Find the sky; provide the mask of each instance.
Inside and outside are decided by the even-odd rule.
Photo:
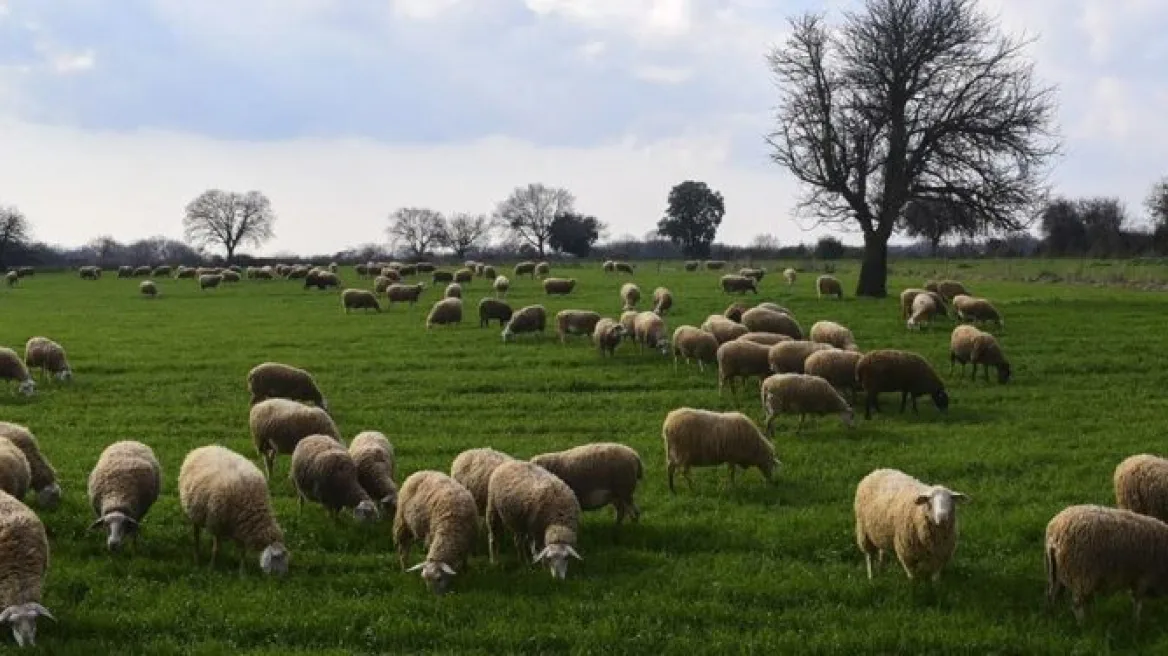
[[[155,235],[180,238],[183,207],[205,189],[262,190],[278,214],[275,238],[256,253],[321,253],[386,240],[387,215],[400,206],[423,206],[446,212],[489,212],[515,188],[535,181],[571,190],[579,209],[608,223],[610,236],[645,235],[663,214],[668,190],[683,179],[701,179],[725,195],[727,209],[718,240],[743,244],[765,232],[785,243],[810,242],[828,231],[793,218],[800,187],[770,160],[765,137],[777,96],[764,54],[784,37],[787,17],[809,10],[836,12],[858,4],[845,0],[174,0],[0,0],[0,204],[17,206],[30,218],[36,240],[76,246],[104,233],[124,241]],[[1065,148],[1049,175],[1056,194],[1118,196],[1138,220],[1149,187],[1168,172],[1168,6],[1164,0],[978,0],[1008,32],[1037,38],[1030,48],[1040,79],[1059,88],[1058,126]]]

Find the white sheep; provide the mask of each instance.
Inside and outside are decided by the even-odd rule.
[[[549,471],[568,484],[575,494],[582,510],[594,510],[613,504],[616,514],[616,524],[621,524],[626,516],[636,523],[640,516],[640,510],[636,505],[633,498],[639,480],[643,479],[643,466],[640,456],[634,449],[619,443],[593,443],[561,451],[542,454],[532,457],[529,461]]]
[[[28,460],[20,449],[8,440],[0,439],[0,490],[22,500],[27,493],[30,483],[31,474]]]
[[[788,314],[765,307],[760,306],[744,311],[740,322],[749,332],[761,332],[785,335],[795,339],[803,339],[803,331],[796,319]]]
[[[601,318],[599,313],[592,311],[567,309],[558,312],[556,316],[557,333],[562,344],[566,343],[567,337],[571,335],[591,335]]]
[[[150,280],[140,282],[139,287],[139,292],[143,295],[149,298],[153,298],[158,295],[158,291],[156,283]]]
[[[624,311],[628,311],[636,309],[641,297],[641,291],[635,283],[629,282],[622,285],[620,289],[620,297],[622,301]]]
[[[503,463],[515,459],[508,454],[491,448],[472,448],[462,452],[452,461],[450,476],[470,491],[474,499],[477,510],[480,515],[485,517],[487,504],[489,478],[494,469]]]
[[[717,352],[719,345],[714,335],[695,327],[686,325],[678,327],[674,332],[671,340],[674,359],[674,368],[677,368],[679,359],[684,359],[688,366],[691,361],[697,361],[700,371],[704,372],[705,363],[717,364]]]
[[[341,436],[337,426],[324,410],[288,399],[278,398],[269,398],[252,406],[249,416],[249,426],[255,448],[264,461],[267,474],[271,478],[276,455],[281,454],[292,454],[298,442],[310,435],[328,435],[340,442]]]
[[[297,494],[298,508],[302,508],[305,500],[320,503],[336,521],[341,509],[352,509],[355,518],[362,522],[370,522],[377,518],[379,513],[374,502],[359,482],[357,466],[347,449],[331,436],[323,435],[311,435],[299,441],[292,454],[290,476]]]
[[[673,296],[669,289],[662,287],[657,287],[653,293],[653,312],[662,316],[672,308],[674,301]]]
[[[734,482],[737,468],[757,467],[768,484],[772,481],[774,470],[782,465],[775,455],[773,446],[747,416],[739,412],[718,413],[706,410],[682,407],[668,413],[663,423],[662,433],[666,454],[668,483],[671,494],[675,493],[674,482],[675,472],[680,469],[689,487],[693,487],[689,471],[691,467],[728,465],[730,482]]]
[[[510,287],[510,280],[502,275],[495,277],[493,284],[493,288],[497,297],[501,297],[505,298]]]
[[[204,274],[197,277],[199,289],[204,291],[208,289],[217,288],[223,280],[223,276],[220,274]]]
[[[1148,454],[1139,454],[1128,457],[1117,466],[1113,476],[1113,481],[1117,507],[1153,517],[1168,522],[1168,459]]]
[[[328,404],[313,376],[306,370],[282,363],[272,362],[264,362],[252,368],[247,375],[246,379],[250,395],[250,404],[254,405],[269,398],[283,398],[308,403],[313,403],[328,412]]]
[[[9,422],[0,421],[0,437],[8,440],[24,453],[30,468],[30,487],[36,493],[37,506],[49,510],[56,508],[61,498],[61,489],[58,482],[56,471],[41,450],[38,440],[27,427]]]
[[[971,380],[976,380],[977,366],[982,365],[984,377],[988,382],[989,375],[988,371],[991,366],[996,367],[999,383],[1004,384],[1009,381],[1011,374],[1011,366],[995,337],[991,333],[984,332],[971,325],[958,325],[951,334],[950,351],[951,375],[956,362],[961,364],[963,374],[967,363],[972,363]]]
[[[824,379],[838,390],[849,390],[852,404],[856,403],[860,386],[856,373],[856,368],[863,355],[858,352],[833,348],[814,352],[804,360],[804,373]]]
[[[789,287],[795,284],[797,276],[796,270],[792,268],[786,268],[783,272],[783,276]]]
[[[353,438],[349,448],[349,452],[357,468],[357,477],[360,484],[369,495],[373,499],[387,512],[392,516],[397,500],[396,469],[396,460],[394,448],[384,434],[376,431],[363,431]]]
[[[715,314],[708,317],[702,324],[700,328],[714,336],[720,345],[734,340],[751,332],[746,327],[719,314]]]
[[[615,354],[615,350],[620,344],[625,334],[625,328],[619,323],[609,318],[603,318],[595,325],[592,335],[592,341],[599,351],[602,356],[606,353],[611,356]]]
[[[421,570],[421,576],[428,588],[436,594],[443,594],[448,590],[451,578],[457,574],[457,568],[464,570],[476,539],[478,528],[478,519],[474,499],[466,488],[450,477],[438,471],[419,471],[406,478],[400,490],[393,531],[394,541],[402,569],[408,572]],[[407,569],[409,553],[414,542],[422,542],[428,549],[426,560]]]
[[[64,349],[60,344],[46,337],[40,336],[34,336],[27,341],[25,347],[25,364],[30,370],[40,368],[43,377],[47,377],[50,373],[57,379],[63,381],[71,380],[73,374]]]
[[[162,485],[162,474],[161,467],[152,449],[141,442],[127,440],[113,443],[104,449],[89,476],[87,490],[89,502],[96,516],[95,521],[90,525],[91,529],[103,528],[108,532],[107,547],[110,551],[119,551],[125,538],[130,535],[136,542],[140,523],[158,498]]]
[[[34,646],[36,638],[36,619],[42,617],[56,621],[52,614],[41,604],[43,581],[48,567],[50,554],[46,531],[42,522],[28,507],[12,496],[0,490],[0,554],[0,624],[9,624],[18,646]]]
[[[462,300],[458,297],[448,297],[437,301],[433,306],[426,319],[426,328],[429,329],[436,325],[449,325],[462,323]]]
[[[638,313],[634,323],[634,337],[639,349],[642,353],[644,348],[655,349],[665,356],[669,350],[669,343],[666,331],[666,325],[661,316],[651,311]]]
[[[0,347],[0,380],[19,381],[18,393],[27,396],[34,395],[36,388],[36,384],[24,363],[13,349],[5,347]]]
[[[773,427],[775,419],[781,414],[799,414],[799,422],[796,432],[802,430],[806,415],[811,414],[823,415],[835,413],[839,415],[843,423],[850,428],[854,427],[854,410],[830,383],[818,376],[791,373],[773,375],[764,380],[760,388],[761,403],[765,414],[765,430],[767,434],[774,435]]]
[[[380,313],[381,309],[378,301],[374,292],[362,289],[349,288],[344,290],[341,295],[342,305],[343,310],[347,313],[355,309],[373,310]]]
[[[842,285],[838,279],[830,275],[820,275],[816,281],[817,296],[820,300],[825,296],[837,296],[837,298],[842,300],[843,296]]]
[[[734,340],[721,344],[716,352],[719,374],[719,393],[722,393],[724,387],[728,382],[732,394],[736,392],[735,381],[742,377],[744,386],[747,378],[758,378],[761,385],[762,380],[771,374],[769,359],[771,347],[747,341]]]
[[[531,305],[521,308],[515,312],[502,331],[501,335],[504,342],[509,342],[516,335],[526,333],[537,333],[542,334],[546,328],[546,308],[541,305]]]
[[[816,322],[812,327],[808,337],[809,341],[824,344],[828,344],[838,349],[853,351],[859,351],[852,331],[839,323],[824,320]]]
[[[530,548],[531,563],[545,562],[555,579],[566,579],[569,557],[583,560],[575,548],[579,526],[580,505],[572,489],[561,479],[539,466],[527,461],[511,460],[496,466],[488,481],[487,519],[490,559],[493,564],[498,561],[498,544],[505,529],[511,533],[521,562],[526,560],[524,546]]]

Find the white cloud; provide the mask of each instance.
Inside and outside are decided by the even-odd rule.
[[[691,79],[693,73],[689,69],[674,67],[651,65],[634,67],[633,72],[634,76],[644,81],[656,84],[673,85],[682,83]]]
[[[533,12],[542,16],[553,16],[594,29],[617,30],[630,32],[639,38],[648,39],[685,37],[693,28],[691,0],[525,0],[526,7]]]
[[[50,65],[54,72],[64,75],[86,71],[92,69],[96,63],[96,54],[91,49],[83,52],[74,54],[64,53],[53,56],[50,61]]]
[[[598,40],[592,40],[579,47],[578,52],[582,58],[588,61],[594,61],[603,56],[607,49],[606,42]]]
[[[415,20],[431,20],[436,19],[453,10],[458,8],[462,5],[468,4],[467,0],[391,0],[391,4],[396,15]]]

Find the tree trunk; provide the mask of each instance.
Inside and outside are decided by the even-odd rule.
[[[225,265],[231,265],[235,247],[233,244],[225,244],[226,252],[226,260]]]
[[[883,236],[876,232],[866,232],[864,237],[865,245],[856,295],[878,298],[883,298],[887,296],[887,247],[888,237]]]

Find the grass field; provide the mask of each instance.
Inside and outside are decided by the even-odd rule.
[[[849,431],[834,417],[819,419],[796,439],[791,419],[781,423],[775,446],[784,467],[770,487],[752,470],[729,487],[725,468],[694,470],[696,489],[667,493],[660,429],[665,413],[681,405],[761,414],[757,393],[719,397],[715,372],[673,367],[666,359],[626,347],[604,361],[582,340],[563,348],[552,338],[503,345],[497,328],[477,329],[477,315],[459,328],[424,331],[425,306],[374,315],[343,315],[336,292],[306,292],[295,282],[250,282],[201,294],[193,281],[160,280],[162,296],[152,302],[137,296],[137,283],[107,274],[97,283],[44,273],[0,293],[0,343],[22,350],[25,339],[42,333],[66,345],[77,377],[71,385],[47,384],[31,400],[0,390],[0,418],[29,425],[61,475],[65,495],[60,509],[42,513],[53,549],[44,602],[60,621],[40,623],[39,648],[53,654],[158,653],[737,653],[932,654],[1168,652],[1168,603],[1148,603],[1141,632],[1134,632],[1126,594],[1100,600],[1081,631],[1066,605],[1044,612],[1042,538],[1046,522],[1068,503],[1111,503],[1114,465],[1131,453],[1164,451],[1168,295],[1110,287],[980,280],[974,290],[995,300],[1007,319],[999,338],[1015,365],[1010,385],[951,379],[951,411],[943,417],[923,398],[919,416],[895,414],[894,398],[884,400],[885,412]],[[286,458],[280,459],[272,494],[293,555],[290,574],[276,581],[261,575],[254,555],[240,579],[231,547],[215,570],[193,566],[190,536],[174,491],[179,465],[189,449],[217,441],[255,459],[247,428],[246,371],[265,359],[297,364],[317,375],[346,437],[366,428],[384,431],[397,447],[400,477],[424,468],[444,470],[464,448],[488,445],[523,457],[597,440],[623,441],[641,452],[647,472],[638,495],[642,523],[613,531],[611,509],[585,516],[579,549],[584,558],[558,583],[544,569],[520,569],[507,548],[498,567],[479,554],[444,599],[427,593],[419,576],[398,570],[388,521],[360,527],[349,517],[337,528],[318,505],[297,514]],[[938,586],[913,589],[895,565],[870,584],[853,537],[852,497],[857,480],[876,467],[894,467],[967,493],[956,556]],[[152,444],[165,468],[165,493],[146,519],[138,551],[109,556],[102,535],[89,531],[85,479],[105,445],[128,437]],[[947,373],[948,328],[906,333],[893,300],[816,301],[810,274],[791,291],[774,275],[763,280],[761,297],[791,307],[805,328],[825,317],[850,325],[863,349],[884,347],[916,349]],[[678,301],[668,327],[698,322],[729,304],[711,273],[688,274],[669,264],[644,267],[635,278],[647,296],[657,284],[671,287]],[[574,297],[546,299],[531,280],[513,280],[512,305],[543,302],[551,313],[571,306],[619,314],[618,278],[592,267],[557,272],[580,280]],[[919,263],[895,264],[890,289],[921,285]],[[487,284],[477,281],[466,295],[470,315]],[[855,265],[838,268],[849,296],[855,283]],[[368,285],[343,270],[348,285]]]

